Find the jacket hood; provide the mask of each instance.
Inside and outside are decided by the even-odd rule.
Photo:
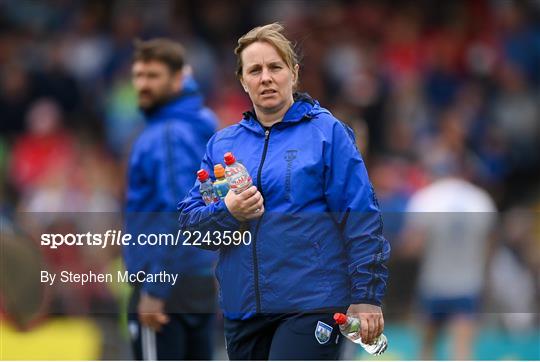
[[[289,126],[289,125],[313,118],[316,115],[320,113],[329,112],[320,106],[319,102],[306,93],[294,93],[294,102],[285,114],[281,122],[277,123],[276,126],[283,127]],[[243,114],[244,116],[240,124],[241,125],[257,133],[264,133],[264,127],[258,120],[255,111],[253,110],[248,111]]]

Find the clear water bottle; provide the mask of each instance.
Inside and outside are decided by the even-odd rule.
[[[224,159],[226,166],[225,171],[225,175],[230,187],[236,194],[240,194],[240,193],[253,185],[252,179],[244,165],[237,161],[235,157],[232,152],[228,152],[224,154]]]
[[[197,177],[200,182],[199,190],[205,204],[208,205],[219,200],[216,196],[213,189],[213,185],[210,179],[207,170],[202,169],[197,172]]]
[[[353,342],[362,346],[366,352],[372,355],[379,355],[385,352],[387,348],[388,344],[387,337],[383,334],[376,338],[373,344],[366,344],[362,343],[361,338],[352,339],[354,338],[356,333],[360,334],[359,333],[361,329],[361,325],[359,320],[357,318],[349,317],[344,314],[340,313],[334,313],[334,319],[339,326],[341,333],[346,337]]]
[[[214,174],[216,178],[216,179],[213,184],[214,190],[215,195],[219,198],[222,199],[226,196],[229,190],[229,185],[227,180],[225,177],[225,168],[220,164],[216,164],[214,167]]]

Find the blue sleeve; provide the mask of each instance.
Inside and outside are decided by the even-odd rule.
[[[355,144],[352,130],[340,122],[333,124],[331,143],[326,143],[324,152],[325,170],[325,196],[331,212],[342,231],[348,258],[348,270],[351,281],[351,300],[353,304],[363,303],[376,305],[380,305],[385,294],[388,272],[385,263],[388,259],[390,254],[390,246],[388,242],[383,236],[382,218],[373,188],[369,180],[365,165]]]
[[[215,203],[205,205],[199,191],[200,182],[196,179],[195,183],[186,197],[178,206],[178,210],[180,213],[179,219],[180,229],[185,230],[193,231],[197,230],[204,234],[208,231],[211,232],[215,231],[238,230],[240,225],[239,221],[230,213],[222,199]],[[213,178],[213,171],[214,163],[211,158],[214,136],[208,141],[207,150],[200,167],[208,170]],[[214,250],[220,249],[219,247],[211,245],[207,249]]]

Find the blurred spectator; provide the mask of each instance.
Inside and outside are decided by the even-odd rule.
[[[43,63],[39,65],[43,67],[35,74],[35,84],[37,96],[51,98],[58,102],[62,109],[69,114],[76,111],[82,104],[80,93],[79,86],[74,76],[67,67],[62,57],[63,56],[61,48],[47,44]],[[73,125],[76,120],[70,118],[64,121],[68,121],[67,126]],[[62,38],[53,38],[49,43],[56,44]]]
[[[535,268],[535,247],[533,226],[536,216],[529,210],[517,207],[504,214],[502,222],[502,232],[490,266],[488,278],[490,286],[490,291],[493,297],[498,316],[509,334],[515,334],[534,327],[535,317],[534,312],[537,307],[535,303],[538,287],[535,283],[534,272],[539,270]]]
[[[405,219],[407,203],[414,190],[411,186],[415,184],[416,171],[413,165],[405,159],[394,157],[378,158],[374,167],[370,168],[370,174],[374,187],[377,191],[377,196],[383,216],[385,237],[390,241],[394,253],[388,264],[390,274],[392,279],[388,286],[385,302],[386,310],[396,315],[398,319],[408,319],[410,310],[409,306],[413,300],[414,282],[414,277],[417,273],[418,262],[409,258],[401,258],[399,254],[402,230]]]
[[[513,1],[497,1],[494,8],[495,18],[498,23],[500,39],[500,45],[502,49],[502,56],[510,63],[516,65],[530,83],[536,86],[540,84],[540,56],[540,29],[536,18],[536,23],[533,21],[535,13],[532,8],[532,3]],[[536,14],[538,17],[538,9],[536,9]]]
[[[434,178],[434,182],[420,190],[412,196],[407,207],[407,227],[403,249],[406,256],[419,256],[421,262],[417,288],[420,305],[425,315],[424,327],[422,339],[422,359],[434,359],[434,347],[443,327],[448,326],[453,339],[452,359],[471,359],[481,297],[484,286],[484,270],[486,266],[488,238],[495,221],[495,204],[487,193],[464,179],[460,176],[459,163],[451,158],[443,158],[435,160],[430,160],[429,167]]]
[[[9,64],[2,67],[0,74],[0,108],[2,111],[2,120],[0,123],[0,133],[6,133],[19,132],[24,129],[24,116],[27,111],[33,97],[34,93],[28,73],[19,65],[15,64]]]
[[[145,124],[139,111],[137,111],[136,102],[136,94],[129,80],[124,78],[118,78],[111,86],[107,94],[105,106],[105,113],[104,126],[106,131],[107,143],[110,150],[124,159],[127,158],[130,146]]]
[[[16,139],[10,161],[10,174],[11,182],[20,194],[17,210],[22,212],[15,214],[15,220],[33,240],[40,240],[41,233],[67,233],[88,232],[88,216],[72,212],[118,211],[117,190],[115,195],[115,180],[111,177],[113,171],[107,168],[107,157],[95,149],[79,144],[75,135],[63,127],[63,114],[57,103],[50,99],[39,99],[30,107],[27,117],[27,132]],[[118,249],[110,248],[104,249],[98,248],[64,247],[52,250],[47,248],[42,249],[52,272],[67,270],[75,272],[85,272],[89,270],[104,270],[113,257],[118,254]],[[83,285],[59,283],[52,294],[54,312],[69,313],[88,313],[93,303],[111,303],[111,297],[102,284]],[[99,230],[98,225],[92,225],[92,230]]]
[[[530,91],[527,86],[527,79],[524,73],[518,68],[510,64],[504,64],[500,70],[498,81],[501,89],[499,94],[494,101],[493,110],[493,118],[495,122],[495,126],[500,128],[505,137],[509,143],[509,160],[514,169],[527,168],[538,162],[540,156],[537,151],[540,133],[540,107],[537,95]]]
[[[10,226],[7,220],[1,219],[2,225],[6,225],[5,231],[3,226],[1,243],[2,253],[0,266],[0,320],[6,319],[16,327],[22,330],[27,330],[31,327],[48,313],[48,302],[46,297],[47,291],[45,287],[39,283],[39,274],[46,264],[37,246],[28,238],[16,233]]]
[[[386,116],[384,125],[378,127],[383,129],[384,133],[384,149],[388,152],[404,156],[411,156],[414,152],[414,147],[413,143],[422,144],[422,141],[429,135],[431,116],[422,92],[420,78],[414,74],[409,74],[402,77],[392,85],[391,93],[387,100],[385,107]]]
[[[15,141],[10,163],[10,176],[13,183],[22,194],[32,191],[39,186],[54,179],[65,179],[71,177],[75,161],[75,141],[72,135],[63,128],[62,112],[55,101],[48,99],[41,99],[32,104],[26,117],[27,132]]]
[[[84,11],[77,14],[73,20],[73,26],[72,30],[64,39],[62,46],[62,52],[63,62],[72,74],[85,86],[96,86],[96,82],[100,77],[111,54],[112,49],[110,37],[105,34],[100,26],[98,14],[94,11]]]

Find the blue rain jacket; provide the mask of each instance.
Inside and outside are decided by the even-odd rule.
[[[220,302],[226,316],[232,319],[246,319],[257,313],[300,312],[348,306],[353,303],[364,303],[380,305],[385,291],[388,272],[384,264],[389,257],[390,247],[382,232],[382,220],[377,201],[363,161],[356,147],[352,130],[334,117],[331,113],[306,95],[297,96],[281,122],[266,130],[260,123],[253,112],[247,112],[240,123],[221,130],[210,139],[201,166],[212,172],[214,164],[223,162],[223,154],[231,150],[238,160],[245,165],[264,198],[265,212],[260,219],[252,220],[241,228],[251,232],[252,240],[249,245],[220,247],[216,273],[220,286]],[[240,229],[240,224],[228,211],[223,200],[205,207],[198,190],[200,184],[196,182],[186,199],[179,204],[181,229],[198,230],[202,233]]]
[[[217,117],[203,105],[203,98],[199,93],[195,82],[188,78],[181,94],[153,112],[145,115],[147,126],[133,145],[129,162],[128,181],[125,210],[126,230],[136,239],[140,234],[159,233],[170,233],[176,235],[178,228],[177,203],[184,198],[190,189],[204,153],[206,144],[217,128]],[[179,278],[188,275],[211,275],[216,257],[216,253],[192,247],[180,246],[135,245],[124,246],[124,258],[128,272],[135,273],[142,270],[148,273],[157,273],[164,271],[171,273],[179,273]],[[142,284],[142,289],[153,296],[165,299],[169,296],[172,287],[169,283],[156,283]]]

